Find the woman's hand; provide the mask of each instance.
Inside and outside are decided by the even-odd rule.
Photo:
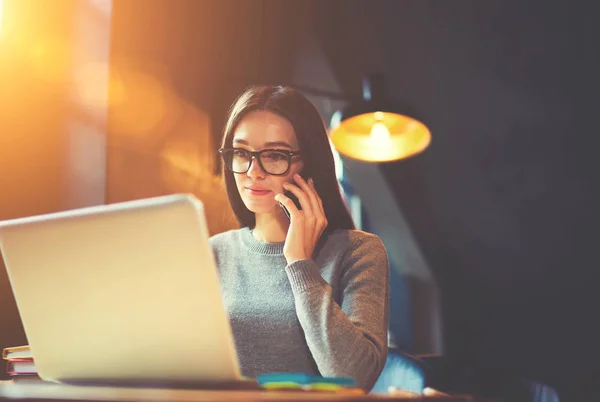
[[[315,189],[313,180],[309,178],[308,183],[298,174],[294,174],[294,179],[297,185],[290,183],[285,183],[284,188],[290,191],[297,197],[303,209],[299,211],[291,199],[282,194],[278,194],[275,199],[283,204],[290,213],[290,226],[286,238],[283,251],[288,264],[290,264],[297,260],[308,259],[312,258],[313,251],[321,235],[327,226],[327,222],[324,211],[322,202]]]

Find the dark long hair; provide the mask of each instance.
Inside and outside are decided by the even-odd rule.
[[[343,201],[335,171],[334,159],[324,123],[317,110],[309,100],[296,90],[290,87],[270,85],[266,86],[252,86],[246,89],[237,99],[231,107],[224,130],[221,147],[226,148],[231,148],[235,129],[242,119],[250,112],[260,110],[270,111],[288,120],[293,127],[302,153],[302,159],[304,163],[303,176],[312,178],[317,192],[322,200],[325,213],[328,223],[326,234],[338,229],[355,229],[354,224],[346,205]],[[244,204],[237,189],[233,173],[227,169],[223,168],[223,175],[230,203],[235,214],[241,226],[255,228],[255,215]]]

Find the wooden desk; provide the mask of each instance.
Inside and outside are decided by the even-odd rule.
[[[171,389],[133,388],[84,386],[73,386],[54,384],[20,383],[0,382],[0,402],[47,402],[51,401],[86,402],[219,402],[321,402],[361,401],[370,402],[405,401],[478,402],[484,401],[468,396],[434,397],[425,397],[408,394],[391,396],[370,394],[366,395],[340,395],[328,393],[285,391],[222,391]]]

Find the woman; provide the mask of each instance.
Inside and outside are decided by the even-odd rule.
[[[377,236],[356,230],[341,196],[334,169],[334,161],[324,124],[315,107],[300,93],[288,87],[274,86],[258,86],[247,89],[232,106],[224,132],[220,153],[224,162],[224,177],[230,202],[242,228],[219,234],[210,239],[220,273],[225,304],[229,314],[242,373],[249,377],[275,372],[302,372],[316,375],[353,377],[359,387],[370,390],[385,364],[387,349],[389,263],[384,246]],[[287,189],[299,200],[301,209],[297,208],[292,200],[283,194]],[[282,205],[289,211],[290,219],[283,213]]]

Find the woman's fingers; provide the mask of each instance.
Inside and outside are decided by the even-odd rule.
[[[288,211],[290,215],[290,219],[294,218],[294,219],[300,215],[299,211],[294,202],[288,197],[281,193],[279,193],[274,197],[276,201],[283,205]],[[302,218],[301,215],[300,218]]]
[[[284,188],[289,191],[297,197],[299,201],[305,216],[311,215],[313,214],[312,205],[308,197],[305,192],[301,190],[298,186],[290,183],[284,183]]]
[[[327,221],[324,212],[322,201],[316,191],[313,180],[306,181],[300,176],[296,174],[294,177],[295,183],[283,183],[284,189],[292,193],[298,200],[301,206],[302,211],[299,211],[292,199],[284,194],[276,194],[275,199],[283,205],[290,213],[290,226],[284,248],[284,253],[288,262],[301,258],[312,258],[315,246],[327,226]]]
[[[307,196],[311,205],[311,209],[316,216],[321,210],[319,203],[319,198],[314,188],[314,184],[312,186],[308,183],[312,182],[312,178],[308,179],[308,182],[298,174],[294,174],[294,179],[297,184],[304,192]]]
[[[325,213],[322,200],[318,194],[315,187],[314,182],[312,178],[310,178],[309,181],[309,185],[313,191],[316,197],[317,201],[317,206],[323,219],[324,226],[327,226],[327,222]]]
[[[321,199],[316,191],[313,179],[311,177],[308,181],[308,187],[310,188],[309,195],[313,204],[313,211],[315,215],[315,226],[317,229],[315,235],[315,242],[318,240],[324,231],[328,224]]]
[[[314,216],[315,220],[315,227],[319,227],[319,236],[327,225],[327,221],[321,199],[316,191],[312,178],[308,178],[308,182],[303,179],[300,175],[297,174],[293,177],[300,187],[307,195],[310,200],[311,204],[312,212]]]
[[[277,201],[287,208],[290,213],[295,213],[293,212],[299,211],[299,208],[297,207],[295,202],[289,197],[283,193],[279,193],[274,197],[276,201]]]

